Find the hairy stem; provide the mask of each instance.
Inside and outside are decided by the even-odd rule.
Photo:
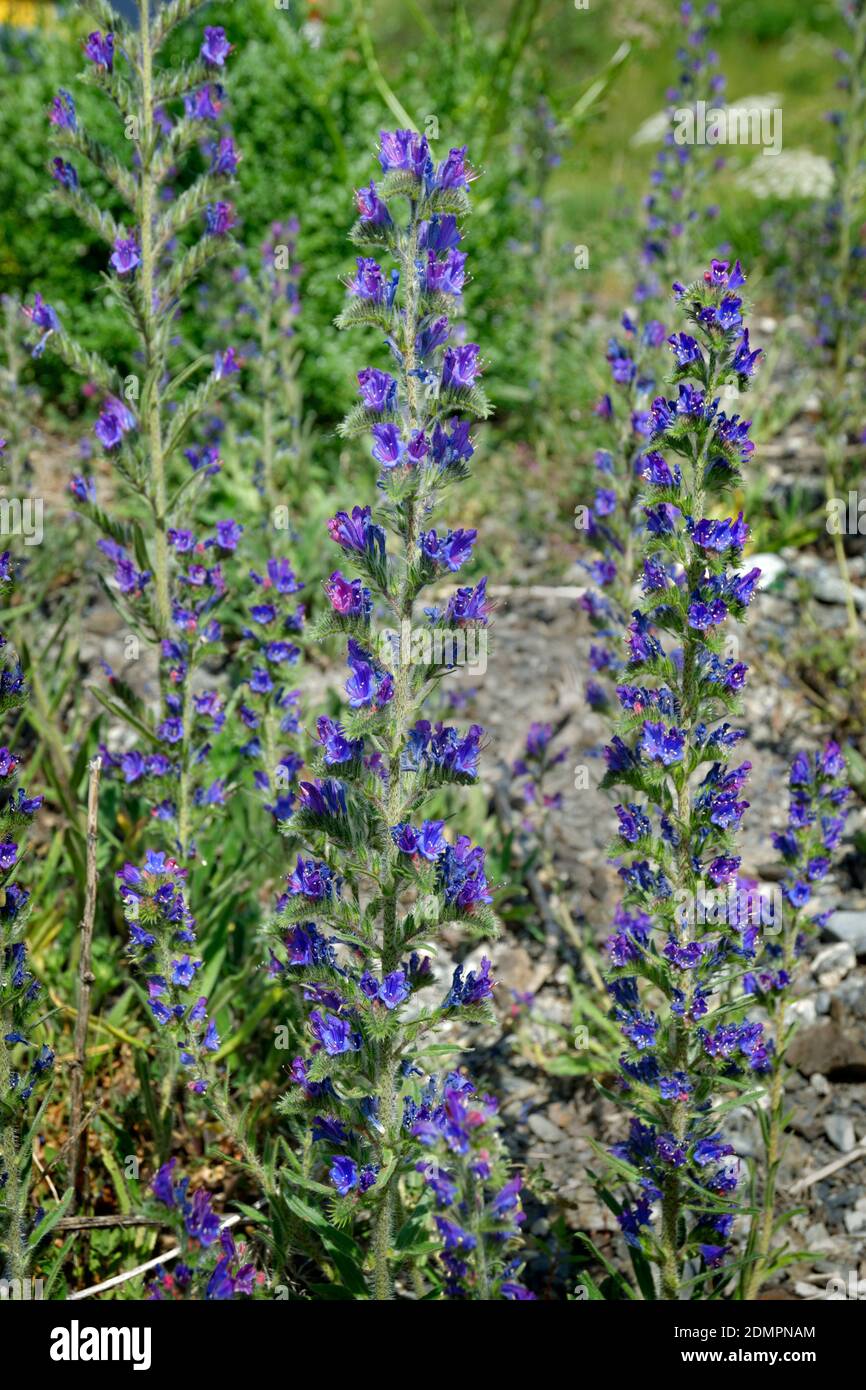
[[[167,493],[161,424],[160,379],[162,372],[162,355],[158,345],[154,299],[156,276],[156,260],[153,231],[156,185],[152,170],[154,142],[153,59],[149,0],[139,0],[141,71],[141,114],[139,216],[141,244],[141,275],[142,317],[145,328],[146,415],[144,424],[148,442],[151,480],[150,502],[153,512],[155,531],[155,553],[154,576],[160,637],[168,635],[171,615],[169,591],[169,559],[167,535]]]

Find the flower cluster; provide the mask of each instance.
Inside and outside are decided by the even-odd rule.
[[[142,706],[124,680],[103,663],[112,696],[108,706],[121,714],[125,708],[135,716],[137,731],[148,736],[143,750],[136,746],[119,755],[101,747],[104,766],[149,799],[153,819],[173,826],[177,851],[184,859],[196,855],[196,833],[226,801],[226,777],[214,775],[211,753],[225,723],[224,699],[217,687],[203,687],[198,675],[223,652],[223,625],[215,614],[225,599],[224,561],[235,552],[243,527],[231,518],[218,522],[212,535],[200,540],[187,528],[169,530],[169,591],[171,603],[170,629],[159,643],[161,702],[154,712]],[[141,608],[149,573],[137,574],[126,550],[113,540],[102,540],[98,546],[115,563],[114,580],[131,624],[147,632],[149,614]]]
[[[407,1096],[404,1102],[404,1123],[423,1146],[426,1154],[415,1164],[433,1198],[435,1228],[442,1245],[438,1257],[444,1271],[446,1296],[453,1299],[504,1299],[523,1302],[535,1298],[518,1279],[521,1263],[519,1256],[520,1228],[524,1220],[520,1174],[510,1176],[496,1122],[498,1103],[492,1095],[479,1096],[473,1083],[461,1073],[450,1073],[440,1085],[436,1077],[429,1078],[416,1097]]]
[[[241,1296],[252,1296],[265,1278],[245,1256],[245,1247],[236,1245],[230,1231],[214,1210],[210,1193],[201,1187],[189,1193],[189,1179],[175,1177],[177,1159],[173,1158],[161,1167],[154,1177],[151,1188],[159,1208],[168,1210],[181,1247],[181,1257],[170,1271],[161,1265],[157,1265],[154,1277],[146,1284],[145,1297],[151,1301],[175,1301],[196,1298],[224,1301]]]
[[[742,319],[742,268],[715,260],[701,280],[674,290],[690,329],[673,337],[675,401],[659,395],[652,403],[651,440],[655,461],[642,502],[646,525],[642,549],[644,598],[627,631],[627,658],[617,696],[623,715],[607,749],[604,785],[625,788],[612,851],[626,891],[609,944],[609,991],[628,1048],[620,1060],[627,1094],[641,1118],[617,1158],[641,1193],[637,1205],[622,1207],[619,1222],[630,1241],[638,1239],[659,1267],[663,1297],[675,1297],[684,1259],[699,1253],[710,1270],[726,1256],[737,1173],[717,1132],[711,1104],[715,1093],[770,1069],[772,1048],[760,1024],[741,1020],[749,996],[735,990],[743,965],[755,958],[759,923],[753,921],[753,900],[740,883],[735,835],[749,803],[742,797],[751,764],[728,765],[742,734],[723,717],[735,712],[747,669],[724,652],[724,624],[743,620],[760,572],[741,568],[748,531],[742,517],[718,519],[707,513],[739,477],[739,465],[750,457],[749,423],[720,409],[719,388],[732,379],[745,391],[757,360]],[[662,1204],[658,1238],[651,1231],[655,1202]],[[730,999],[722,1019],[713,1017],[721,997]]]
[[[144,974],[150,1011],[157,1027],[177,1050],[180,1065],[190,1073],[188,1089],[200,1095],[207,1091],[210,1077],[210,1060],[221,1044],[215,1024],[207,1015],[207,999],[197,992],[196,981],[204,962],[195,956],[195,921],[188,908],[184,894],[186,871],[163,853],[149,850],[141,867],[128,863],[116,874],[129,932],[128,956]]]
[[[277,823],[287,821],[293,813],[295,795],[293,786],[304,763],[300,751],[299,692],[288,684],[289,674],[302,654],[295,640],[304,628],[304,606],[293,601],[303,587],[285,557],[269,557],[263,575],[251,569],[249,577],[254,587],[254,601],[247,605],[246,622],[242,630],[249,672],[237,714],[244,730],[245,740],[240,752],[255,764],[254,781],[266,809]]]

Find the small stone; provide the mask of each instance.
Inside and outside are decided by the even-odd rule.
[[[841,1080],[855,1082],[866,1080],[866,1049],[850,1031],[843,1028],[833,1020],[825,1020],[811,1027],[803,1028],[798,1031],[788,1049],[788,1061],[807,1077],[819,1072],[831,1080]]]
[[[814,1300],[823,1298],[821,1291],[814,1285],[803,1281],[796,1281],[794,1287],[795,1293],[804,1300]]]
[[[750,564],[758,567],[761,571],[761,576],[758,582],[758,590],[763,590],[771,586],[773,582],[783,574],[787,568],[785,561],[776,553],[761,554],[750,556]]]
[[[822,563],[810,577],[813,594],[818,601],[829,604],[844,606],[848,601],[849,589],[839,575]],[[866,592],[852,585],[850,589],[850,596],[854,604],[861,609],[866,607]]]
[[[837,941],[846,942],[850,945],[858,956],[866,956],[866,910],[840,910],[834,912],[823,930],[824,935]]]
[[[833,1241],[824,1223],[818,1222],[809,1226],[805,1233],[805,1242],[808,1249],[815,1250],[828,1249],[832,1247]]]
[[[543,1143],[559,1143],[566,1137],[562,1130],[554,1124],[541,1112],[534,1112],[528,1118],[527,1122],[530,1129]]]
[[[809,1078],[809,1082],[813,1090],[822,1097],[831,1094],[831,1087],[825,1076],[818,1072],[816,1072]]]
[[[789,1005],[788,1013],[792,1020],[796,1020],[800,1025],[808,1027],[816,1022],[817,1014],[814,999],[806,997],[795,1000]]]
[[[848,1153],[856,1147],[856,1138],[853,1123],[850,1116],[834,1113],[824,1118],[824,1132],[832,1144],[843,1153]]]
[[[846,942],[840,942],[820,950],[812,963],[811,970],[821,986],[828,990],[835,989],[856,965],[856,955],[852,946]]]
[[[866,1232],[866,1210],[859,1210],[855,1209],[846,1212],[844,1216],[844,1224],[849,1234],[858,1234]]]

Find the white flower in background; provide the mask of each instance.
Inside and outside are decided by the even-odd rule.
[[[832,192],[834,179],[830,160],[804,148],[782,152],[770,161],[757,156],[738,177],[738,185],[759,198],[795,199],[808,197],[821,200],[829,198]]]

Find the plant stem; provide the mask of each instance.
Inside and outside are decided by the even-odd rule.
[[[87,816],[86,896],[81,929],[81,947],[79,961],[79,993],[75,1029],[75,1058],[71,1068],[70,1091],[70,1144],[69,1173],[74,1192],[70,1210],[74,1209],[84,1189],[84,1166],[87,1144],[86,1128],[82,1126],[87,1033],[89,1024],[91,987],[94,982],[92,970],[92,943],[98,885],[97,867],[98,799],[102,759],[97,757],[90,763]]]
[[[148,441],[151,481],[150,501],[155,525],[155,586],[160,637],[166,637],[170,627],[169,566],[167,532],[167,493],[161,428],[160,380],[163,365],[156,332],[154,301],[156,271],[153,226],[156,189],[152,171],[154,131],[153,108],[153,62],[149,0],[139,0],[141,69],[141,112],[139,221],[141,244],[141,270],[142,320],[145,330],[145,389],[146,409],[145,428]]]
[[[4,1268],[4,1279],[20,1284],[26,1278],[29,1266],[29,1257],[24,1228],[26,1218],[27,1186],[21,1179],[20,1170],[22,1151],[19,1146],[19,1136],[14,1125],[10,1123],[5,1126],[2,1133],[2,1150],[4,1164],[8,1175],[5,1187],[4,1199],[7,1215],[6,1244],[6,1262]]]

